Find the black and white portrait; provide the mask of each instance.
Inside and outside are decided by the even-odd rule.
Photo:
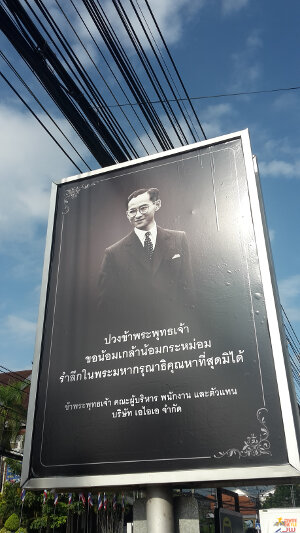
[[[106,248],[100,271],[99,282],[99,308],[101,319],[114,330],[114,325],[130,327],[142,325],[146,327],[160,327],[170,323],[170,318],[176,309],[182,319],[187,310],[193,308],[193,293],[194,287],[190,251],[186,232],[160,227],[156,220],[159,211],[164,209],[157,188],[143,188],[132,192],[126,200],[126,216],[132,228],[130,233],[117,242]]]

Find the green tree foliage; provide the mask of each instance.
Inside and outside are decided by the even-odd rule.
[[[26,419],[26,409],[23,402],[24,388],[24,382],[16,381],[18,382],[11,382],[8,386],[0,385],[0,448],[3,450],[10,450],[12,445],[15,441],[20,432],[22,425]]]
[[[284,507],[282,508],[291,507],[300,507],[300,485],[283,485],[281,486],[277,486],[275,490],[274,494],[270,494],[263,503],[262,507],[266,509],[269,508],[273,508]]]
[[[108,501],[107,506],[107,510],[102,509],[99,513],[97,512],[96,495],[93,496],[94,503],[93,507],[88,507],[88,503],[84,506],[78,498],[78,494],[73,494],[72,503],[68,504],[68,494],[59,494],[58,504],[54,507],[54,493],[48,491],[48,497],[45,503],[43,503],[43,493],[27,491],[23,505],[20,498],[21,490],[18,483],[5,483],[3,493],[0,497],[0,526],[6,525],[0,533],[24,533],[37,531],[40,533],[48,533],[52,530],[71,533],[77,531],[86,530],[93,531],[97,529],[103,533],[121,533],[124,519],[124,511],[121,504],[121,496],[119,495],[115,509],[113,506],[113,493],[106,493]],[[13,512],[17,518],[12,525],[9,521]],[[19,529],[20,521],[21,517],[21,528]]]
[[[5,459],[5,460],[10,469],[12,473],[17,475],[21,475],[22,463],[23,462],[14,459],[8,458]]]
[[[2,494],[0,496],[0,525],[3,525],[4,523],[11,514],[15,512],[15,510],[19,508],[20,504],[20,491],[19,484],[13,483],[5,483],[4,485]]]
[[[16,513],[12,513],[5,522],[4,527],[8,530],[14,532],[18,529],[20,524],[19,525],[20,520],[17,514]]]

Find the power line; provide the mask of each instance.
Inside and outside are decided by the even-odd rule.
[[[149,4],[148,0],[145,0],[145,2],[151,15],[157,29],[170,59],[174,69],[178,77],[185,94],[187,99],[188,100],[196,118],[198,124],[205,139],[207,139],[205,133],[194,108],[190,98],[188,94],[182,79],[177,68],[169,50],[169,49],[163,36],[157,22],[152,10]]]
[[[9,387],[13,389],[22,394],[27,394],[25,395],[29,396],[29,392],[24,389],[20,389],[15,386],[10,382],[12,381],[5,381],[1,380],[1,375],[5,375],[10,374],[11,378],[15,381],[12,382],[16,384],[19,383],[23,383],[28,386],[32,385],[31,384],[31,381],[26,378],[22,377],[18,374],[14,372],[2,365],[0,365],[0,384],[6,387]]]
[[[298,337],[297,336],[295,331],[285,311],[282,305],[281,304],[281,308],[287,321],[300,347],[300,342]]]
[[[66,19],[71,28],[90,60],[97,72],[103,82],[114,99],[117,103],[117,100],[113,92],[103,76],[100,71],[97,65],[93,59],[87,48],[80,37],[63,9],[60,5],[58,1],[59,0],[55,0],[56,3],[58,7]],[[122,110],[123,115],[129,126],[133,131],[136,136],[140,141],[144,149],[146,150],[146,149],[139,136],[137,132],[129,120],[125,112]],[[134,149],[134,156],[138,158],[138,155]]]
[[[113,114],[103,97],[100,88],[94,82],[88,69],[75,51],[71,41],[67,38],[43,0],[36,0],[33,5],[27,0],[3,0],[0,9],[0,26],[6,36],[53,101],[101,166],[139,157],[135,144],[131,141],[117,115]],[[151,138],[153,133],[162,150],[173,148],[172,135],[176,135],[183,146],[189,142],[187,132],[191,135],[193,140],[197,140],[192,128],[197,132],[185,105],[169,69],[147,20],[138,1],[130,0],[135,26],[119,0],[112,1],[147,77],[146,82],[140,76],[140,69],[132,62],[100,3],[93,0],[82,0],[82,5],[86,7],[91,22],[95,25],[123,79],[136,102],[141,102],[138,112],[129,104],[132,113],[142,127],[156,151],[160,151]],[[122,108],[100,69],[92,57],[71,20],[67,11],[55,0],[57,5],[94,68],[114,100],[116,109],[122,110],[122,115],[147,154],[147,146],[132,122]],[[94,39],[95,31],[91,32],[86,24],[87,16],[82,17],[73,0],[69,0],[88,32],[126,99],[130,101]],[[151,103],[149,88],[155,91],[166,116],[162,118]],[[156,69],[152,64],[153,56],[148,56],[140,39],[140,28],[144,33],[154,54]],[[40,106],[42,105],[15,68],[14,73]],[[173,107],[165,91],[166,84],[171,91],[178,108]],[[188,95],[168,49],[166,50],[188,99]],[[145,126],[140,116],[146,120],[151,132]],[[184,128],[178,110],[185,121],[187,128]],[[159,30],[154,14],[150,11],[156,27]],[[7,82],[13,91],[13,84],[6,78]],[[167,47],[160,31],[162,42]],[[168,118],[171,128],[165,123]],[[49,112],[48,117],[54,122]]]
[[[188,144],[187,140],[172,107],[170,106],[165,93],[156,73],[150,62],[138,36],[120,0],[112,0],[115,7],[119,15],[135,49],[148,77],[151,84],[154,90],[159,97],[163,108],[176,134],[181,145]],[[139,21],[147,37],[148,37],[140,18]],[[149,38],[148,40],[154,53],[156,53]],[[135,9],[136,16],[139,17],[136,11]]]
[[[143,84],[131,62],[120,40],[113,29],[100,4],[96,6],[94,0],[82,0],[86,7],[91,18],[99,32],[111,55],[135,99],[147,103],[140,106],[141,111],[148,123],[163,150],[167,150],[173,147],[169,136],[160,118],[155,109],[150,102],[150,100]]]
[[[243,92],[229,93],[224,93],[213,95],[205,95],[193,97],[185,98],[181,98],[179,97],[175,99],[169,98],[167,100],[168,102],[187,101],[192,100],[211,99],[218,98],[239,96],[246,95],[251,95],[268,93],[272,93],[286,91],[299,90],[300,86],[293,87],[285,88],[280,88],[267,90],[263,90]],[[132,102],[120,104],[118,106],[123,107],[130,105],[130,106],[143,105],[147,102],[139,101],[132,103]],[[161,104],[162,100],[151,100],[151,104]],[[117,106],[113,105],[108,106],[112,108]]]
[[[48,89],[52,99],[63,113],[68,116],[74,128],[82,137],[97,161],[103,166],[114,164],[117,161],[122,162],[128,159],[120,143],[120,139],[116,140],[110,130],[106,127],[76,84],[71,76],[66,70],[35,25],[21,4],[18,0],[3,0],[19,24],[19,28],[12,22],[4,9],[0,5],[0,26],[7,37],[23,59],[30,64],[42,82]]]
[[[16,70],[13,66],[9,60],[1,50],[0,55],[19,80],[27,90],[29,93],[35,100],[44,112],[56,127],[72,148],[89,170],[93,170],[89,166],[87,162],[84,160],[70,140],[68,138],[60,127],[40,101],[33,92],[25,81]],[[79,168],[75,165],[76,168],[81,172]]]
[[[151,36],[151,38],[154,43],[161,60],[164,66],[162,67],[160,63],[161,69],[167,80],[166,72],[169,76],[177,94],[177,96],[174,95],[177,103],[187,123],[187,125],[194,139],[194,134],[192,133],[190,123],[195,130],[196,136],[197,134],[196,129],[192,119],[186,106],[183,100],[183,106],[186,113],[188,117],[188,122],[185,116],[180,105],[178,97],[180,98],[180,93],[177,86],[175,81],[165,60],[156,40],[152,31],[146,19],[138,0],[135,0],[139,10],[140,14],[144,21],[145,25],[146,25]],[[132,0],[131,1],[132,4]]]
[[[111,67],[104,55],[93,35],[77,8],[73,1],[74,0],[68,0],[70,1],[78,16],[88,33],[92,41],[104,62],[117,85],[126,99],[128,100],[126,93],[120,83],[120,82]],[[152,139],[149,134],[148,130],[145,127],[134,107],[130,105],[131,108],[135,116],[142,127],[146,135],[150,141],[156,151],[158,151],[158,148],[154,144]],[[145,146],[140,137],[138,137],[146,153],[149,154]],[[115,97],[113,98],[117,101]]]
[[[31,383],[31,381],[27,378],[23,377],[11,370],[2,365],[0,365],[0,373],[4,373],[6,374],[8,373],[13,376],[15,380],[26,383],[26,384],[30,385]],[[2,369],[4,370],[1,370]]]
[[[106,104],[106,103],[80,60],[58,26],[55,20],[41,0],[36,0],[37,5],[62,47],[62,52],[55,43],[52,37],[43,24],[42,26],[47,35],[61,56],[84,93],[88,99],[95,103],[97,109],[106,125],[120,145],[122,146],[121,138],[124,142],[123,149],[126,153],[126,145],[132,153],[134,157],[138,156],[128,137],[125,132],[120,126]],[[73,28],[66,14],[61,10],[73,30]],[[127,152],[127,159],[131,158],[129,152]],[[28,5],[28,0],[25,1]]]
[[[83,172],[82,171],[67,153],[50,131],[43,123],[36,114],[22,97],[19,92],[15,89],[6,77],[1,71],[0,75],[9,86],[14,93],[15,93],[25,106],[31,113],[34,117],[48,134],[56,144],[77,169],[81,174]]]

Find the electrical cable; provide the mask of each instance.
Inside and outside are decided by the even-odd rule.
[[[36,96],[30,88],[25,81],[16,70],[8,59],[2,51],[0,51],[0,55],[14,73],[15,75],[23,85],[45,113],[55,126],[65,139],[88,169],[92,170],[88,164],[83,158],[75,147],[65,134],[63,131],[50,114],[45,107]]]
[[[19,30],[17,37],[12,37],[12,32],[7,31],[7,20],[3,23],[5,33],[26,63],[64,115],[72,125],[98,161],[103,165],[96,153],[91,147],[91,131],[83,133],[86,128],[80,128],[83,121],[87,126],[91,125],[99,133],[99,119],[94,119],[93,108],[97,108],[102,120],[100,136],[104,146],[114,159],[121,161],[110,141],[109,132],[124,152],[127,146],[130,151],[131,155],[127,152],[127,158],[138,157],[138,154],[116,118],[108,112],[110,108],[103,99],[97,88],[58,26],[49,11],[41,0],[35,0],[35,4],[42,13],[42,17],[38,17],[29,2],[25,0],[25,4],[38,21],[38,23],[53,44],[82,90],[79,90],[77,85],[73,84],[61,64],[29,17],[19,0],[2,0],[13,17],[14,27],[18,26]],[[108,20],[101,6],[97,7],[93,0],[87,0],[83,2],[115,61],[133,95],[137,101],[145,101],[147,105],[141,105],[140,109],[158,140],[163,150],[173,147],[170,137],[155,109],[149,102],[150,100],[126,53]],[[150,80],[154,79],[153,86],[162,100],[167,100],[157,75],[149,61],[134,29],[120,3],[118,3],[119,11],[128,34],[139,52],[140,59]],[[184,145],[188,142],[184,132],[168,100],[163,107],[175,133]],[[72,100],[73,110],[64,98],[63,106],[53,87],[53,82],[57,87],[58,75],[60,88]],[[65,12],[56,0],[58,6],[78,38],[79,37]],[[140,23],[144,29],[145,35],[149,38],[146,28],[134,5],[132,4]],[[20,39],[21,33],[29,48],[23,51]],[[146,153],[148,153],[146,146],[133,128]],[[158,63],[163,73],[162,63],[153,47]],[[176,94],[166,74],[164,74],[166,80],[172,90],[172,94]],[[44,24],[43,19],[49,24],[52,34],[48,32]],[[103,127],[105,122],[108,135],[103,135]],[[121,108],[111,90],[110,93],[116,101],[116,107]],[[56,37],[61,48],[57,46],[52,36]],[[127,115],[122,111],[123,117],[128,121]],[[186,121],[185,115],[181,106],[182,115]],[[89,110],[88,101],[93,103]],[[153,141],[147,132],[148,137]]]
[[[24,37],[19,32],[16,25],[11,20],[10,16],[9,16],[0,5],[0,11],[1,13],[0,22],[3,31],[25,62],[35,74],[40,83],[45,87],[47,86],[47,92],[65,116],[67,116],[70,122],[80,136],[80,130],[77,118],[71,115],[70,103],[61,88],[61,84],[58,84],[52,73],[48,70],[44,60],[36,47],[30,47]],[[82,134],[82,138],[86,143],[92,153],[94,150],[92,145],[86,142],[86,137]],[[87,130],[89,130],[89,124],[84,124],[87,126]]]
[[[289,350],[291,369],[294,382],[296,395],[298,403],[300,403],[300,389],[299,370],[299,365],[297,360],[296,363],[292,355]],[[294,351],[293,347],[291,345],[288,335],[286,335],[290,348]]]
[[[44,30],[55,47],[64,60],[83,91],[87,98],[91,100],[91,96],[94,98],[93,102],[98,111],[101,115],[102,120],[106,123],[106,125],[122,148],[126,151],[125,144],[134,157],[138,157],[138,155],[125,132],[120,126],[106,104],[106,103],[91,79],[89,75],[67,40],[60,30],[50,13],[41,0],[35,0],[35,1],[54,33],[58,39],[60,44],[72,63],[72,65],[66,61],[66,57],[62,53],[55,43],[51,36],[43,26]],[[127,158],[131,160],[132,156],[127,152]],[[125,143],[124,145],[121,139],[121,137]],[[76,71],[74,71],[73,66],[75,67]]]
[[[97,65],[90,54],[87,48],[80,37],[64,11],[57,0],[54,0],[69,24],[81,45],[85,51],[90,60],[97,72],[103,82],[117,104],[118,101],[114,94],[112,90],[101,73]],[[145,146],[141,140],[137,132],[127,116],[121,107],[122,113],[127,123],[132,130],[136,137],[138,138],[146,152],[148,154]],[[135,157],[139,157],[138,156],[137,152],[134,152]],[[106,103],[106,107],[108,107]]]
[[[116,102],[118,102],[114,95],[113,91],[112,91],[102,75],[96,64],[89,53],[83,42],[80,38],[74,27],[65,12],[59,4],[57,0],[55,0],[58,7],[67,21],[69,25],[79,41],[84,50],[88,56],[91,62],[97,71],[98,75],[99,75]],[[120,126],[114,115],[109,112],[111,118],[114,122],[115,126],[119,131],[119,133],[124,139],[128,146],[131,150],[133,156],[137,159],[138,154],[132,144],[127,135],[125,135],[124,130]],[[107,115],[109,108],[94,84],[84,68],[84,71],[88,77],[93,87],[93,89],[97,94],[97,98],[100,98],[102,107],[101,113],[105,112]],[[128,124],[138,138],[138,134],[132,126],[125,112],[121,110]],[[78,59],[71,46],[70,48],[73,56],[75,56],[82,69],[82,63]]]
[[[282,305],[281,304],[281,308],[283,312],[286,319],[287,320],[290,327],[291,328],[293,333],[299,344],[300,347],[300,341],[291,323],[290,322],[290,321]]]
[[[17,381],[23,382],[29,385],[31,384],[31,381],[27,378],[21,377],[20,374],[18,374],[2,365],[0,365],[0,369],[2,368],[4,370],[0,370],[0,373],[8,373],[12,375]]]
[[[182,79],[175,64],[165,40],[159,27],[155,17],[151,8],[149,4],[148,0],[145,0],[145,2],[151,15],[155,25],[161,38],[170,59],[173,67],[178,77],[185,94],[188,100],[196,118],[197,122],[204,137],[204,139],[207,139],[206,135],[200,122],[197,114],[185,87]]]
[[[9,86],[22,102],[25,106],[32,114],[56,144],[66,156],[72,163],[81,174],[83,172],[82,171],[69,155],[67,153],[57,140],[55,138],[49,130],[43,123],[36,114],[31,108],[25,101],[15,88],[12,85],[1,71],[0,70],[0,75],[6,82]]]
[[[101,34],[109,48],[118,67],[131,91],[137,100],[139,99],[139,95],[143,94],[146,102],[147,102],[146,106],[141,106],[140,109],[146,118],[148,122],[163,150],[169,149],[171,147],[169,138],[166,134],[164,127],[154,107],[148,104],[149,98],[140,79],[137,75],[121,43],[106,16],[100,5],[96,14],[101,23],[100,30],[102,30]],[[94,1],[92,4],[95,7]]]
[[[188,117],[187,125],[189,129],[191,128],[190,124],[191,124],[199,140],[200,140],[199,136],[197,132],[192,118],[189,113],[184,101],[180,99],[180,93],[178,89],[175,81],[163,56],[161,51],[151,29],[146,19],[138,0],[135,0],[141,15],[154,43],[158,53],[164,66],[160,68],[165,76],[167,72],[174,86],[177,93],[176,100],[177,105],[181,109],[180,101],[181,101],[184,109]],[[182,113],[185,119],[186,120],[184,113]]]
[[[279,88],[266,90],[250,91],[231,93],[227,93],[212,95],[207,95],[194,97],[190,97],[191,100],[212,99],[215,98],[230,97],[234,96],[251,95],[261,94],[268,93],[273,93],[285,91],[299,90],[300,86],[293,86],[295,87],[283,88]]]
[[[291,348],[293,352],[296,357],[296,360],[299,364],[299,350],[297,350],[297,346],[295,344],[293,340],[290,336],[290,334],[285,325],[286,336],[288,341]]]
[[[172,108],[166,98],[165,93],[151,64],[146,55],[138,37],[128,16],[120,0],[112,0],[115,7],[130,38],[136,52],[143,66],[151,84],[154,90],[159,97],[163,109],[170,122],[181,145],[189,144],[184,134],[182,129]],[[177,121],[177,127],[174,125]],[[165,102],[161,102],[163,98]],[[182,134],[183,140],[181,137]]]
[[[73,1],[74,0],[69,0],[76,12],[81,21],[88,33],[93,42],[102,58],[114,79],[122,93],[129,103],[129,100],[124,90],[112,69],[110,65],[105,57],[93,35],[81,15]],[[158,149],[153,142],[153,141],[138,114],[132,105],[129,104],[135,116],[142,127],[146,135],[150,141],[156,151],[158,151]],[[149,154],[146,148],[139,137],[141,143],[147,154]]]
[[[232,97],[246,95],[254,95],[267,93],[271,93],[285,91],[299,90],[300,86],[296,86],[294,87],[273,89],[243,92],[231,93],[227,93],[212,95],[208,95],[198,96],[186,98],[179,98],[174,99],[170,98],[168,100],[169,102],[186,101],[193,100],[210,99],[228,97]],[[139,102],[118,104],[119,106],[124,107],[129,105],[132,106],[142,105],[146,102],[139,101]],[[151,100],[151,104],[161,104],[161,100]],[[111,105],[108,107],[115,107],[115,105]]]
[[[149,99],[145,90],[119,40],[107,18],[101,6],[97,7],[93,0],[82,0],[87,9],[95,25],[103,39],[114,60],[136,100],[145,100],[146,104],[139,107],[144,115],[153,131],[162,149],[165,150],[172,148],[172,144],[168,135],[158,115],[153,106],[149,103]],[[141,99],[140,95],[144,95]]]
[[[149,36],[141,18],[134,4],[133,0],[130,0],[131,5],[138,20],[150,45],[152,51],[159,65],[161,71],[173,95],[178,106],[182,116],[186,123],[189,129],[193,139],[195,142],[200,139],[196,138],[190,125],[183,111],[181,104],[177,99],[176,94],[170,81],[167,75],[167,71],[164,70],[162,63]],[[176,117],[174,112],[174,116],[178,125],[180,133],[181,133],[187,145],[188,141],[179,122]],[[163,93],[162,100],[164,97],[165,93]],[[169,108],[173,111],[172,106]],[[153,39],[153,35],[151,33],[152,37]]]
[[[55,42],[51,34],[46,29],[28,3],[28,0],[24,0],[36,17],[49,39],[52,43],[57,51],[61,56],[74,77],[77,81],[82,91],[87,99],[85,104],[84,97],[75,83],[70,85],[70,80],[64,74],[65,84],[65,88],[73,99],[79,104],[80,108],[84,110],[85,115],[90,112],[93,107],[91,104],[86,105],[89,99],[91,101],[91,94],[94,98],[94,105],[100,113],[102,119],[106,124],[107,130],[106,135],[112,135],[110,142],[114,139],[126,154],[127,159],[132,158],[120,138],[126,139],[126,144],[131,145],[130,141],[113,116],[84,68],[74,52],[72,48],[60,30],[50,13],[41,0],[34,0],[49,25],[52,31],[56,36],[63,49],[71,61],[73,66],[68,61]],[[92,115],[88,116],[95,130],[103,137],[102,125],[100,121],[95,119]],[[56,72],[61,76],[61,69],[58,69],[58,62],[53,63],[53,56],[52,63]],[[115,128],[120,130],[118,135]],[[71,92],[68,88],[71,87]]]
[[[0,5],[0,25],[3,31],[21,56],[28,61],[45,84],[50,92],[53,99],[58,107],[69,116],[74,128],[82,135],[95,159],[103,166],[110,165],[118,161],[122,162],[126,160],[125,154],[110,132],[100,119],[68,73],[62,65],[26,12],[19,0],[3,0],[16,19],[22,23],[26,29],[21,32],[11,22],[3,8]],[[73,103],[75,99],[90,122],[83,120]],[[27,32],[29,32],[33,41],[31,45],[26,42]],[[97,136],[92,128],[91,123],[95,129],[101,130],[101,139]],[[49,63],[61,80],[54,76],[49,68]]]

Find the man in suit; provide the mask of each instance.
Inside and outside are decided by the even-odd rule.
[[[177,231],[160,228],[155,221],[155,215],[161,207],[161,202],[158,189],[154,188],[136,190],[128,197],[126,215],[134,229],[130,234],[106,249],[105,254],[101,267],[99,285],[99,301],[102,323],[106,324],[110,331],[115,330],[119,331],[130,327],[143,328],[165,327],[174,325],[174,321],[184,321],[187,310],[192,308],[193,280],[189,249],[186,234],[182,231]]]

